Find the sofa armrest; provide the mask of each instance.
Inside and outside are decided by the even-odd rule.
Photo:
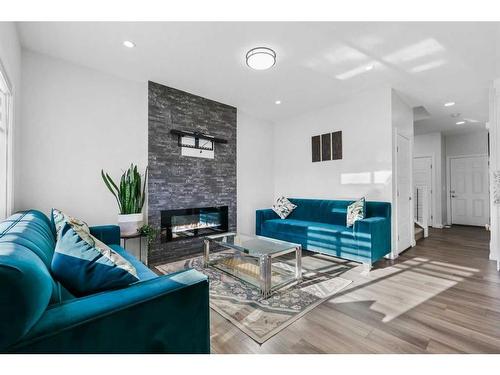
[[[391,251],[391,222],[389,218],[385,217],[371,217],[355,221],[353,230],[358,246],[358,255],[368,258],[370,258],[372,263],[380,259]]]
[[[95,237],[107,245],[120,245],[120,227],[117,225],[103,225],[101,226],[94,226],[90,227],[90,233]]]
[[[279,218],[279,216],[271,209],[259,209],[261,210],[256,210],[256,224],[255,231],[256,235],[260,235],[261,233],[261,227],[263,223],[267,220]]]
[[[109,291],[73,300],[56,305],[47,309],[41,318],[22,340],[8,350],[10,352],[37,353],[206,353],[210,352],[209,315],[209,294],[207,277],[195,270],[187,270],[134,284],[124,289]]]

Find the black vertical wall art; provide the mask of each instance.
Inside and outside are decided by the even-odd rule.
[[[337,132],[328,133],[311,137],[311,142],[312,162],[326,161],[331,160],[339,160],[343,158],[342,145],[342,131],[335,131]]]
[[[338,160],[342,159],[343,155],[342,150],[342,131],[337,131],[332,133],[332,160]]]
[[[331,159],[331,133],[321,134],[321,146],[322,150],[321,153],[322,157],[322,161],[332,160]]]
[[[318,134],[318,136],[314,136],[311,138],[312,144],[312,162],[317,162],[321,161],[321,138]]]

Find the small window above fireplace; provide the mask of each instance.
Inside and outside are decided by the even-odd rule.
[[[216,233],[228,232],[228,206],[219,206],[217,207],[191,208],[184,209],[166,210],[161,211],[161,241],[166,242],[209,235]]]

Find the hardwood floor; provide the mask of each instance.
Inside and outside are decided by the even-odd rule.
[[[489,233],[481,228],[455,226],[450,229],[432,230],[429,237],[418,242],[417,246],[405,252],[395,261],[382,261],[377,263],[369,275],[361,275],[362,266],[351,262],[352,267],[340,276],[354,281],[348,287],[301,318],[260,346],[223,317],[211,310],[212,353],[500,353],[500,274],[496,270],[496,263],[488,260]],[[313,256],[310,252],[304,256]]]

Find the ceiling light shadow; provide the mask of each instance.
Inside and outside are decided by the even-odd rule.
[[[439,42],[432,38],[428,38],[407,47],[405,47],[391,54],[384,57],[384,60],[392,64],[399,64],[416,60],[423,57],[432,55],[445,50],[445,49]]]
[[[357,67],[336,75],[335,78],[336,78],[340,80],[346,80],[375,69],[379,65],[376,61],[371,61]]]
[[[409,70],[410,73],[418,73],[434,69],[444,65],[448,62],[447,61],[443,59],[432,61],[431,62],[424,64],[419,65],[414,67],[410,69]]]

